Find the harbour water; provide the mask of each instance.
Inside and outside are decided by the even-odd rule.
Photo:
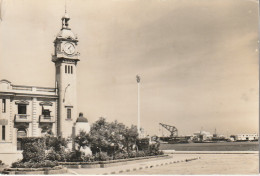
[[[259,142],[220,142],[216,143],[194,143],[176,144],[160,144],[160,149],[162,150],[166,150],[185,151],[259,151]]]

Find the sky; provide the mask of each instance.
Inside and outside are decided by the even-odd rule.
[[[259,94],[258,77],[258,1],[252,0],[188,0],[67,0],[67,11],[71,18],[70,25],[73,32],[78,35],[79,43],[78,48],[81,55],[77,68],[78,110],[92,123],[104,116],[109,121],[117,120],[129,126],[132,124],[137,125],[137,91],[136,74],[141,75],[140,97],[141,125],[149,135],[158,135],[167,134],[166,130],[161,131],[160,123],[176,126],[180,135],[188,135],[200,130],[208,131],[213,133],[216,127],[217,133],[226,135],[258,132],[258,98]],[[61,27],[61,18],[64,14],[65,0],[3,0],[1,8],[0,37],[0,79],[7,79],[15,85],[27,85],[51,87],[55,87],[55,67],[51,60],[54,49],[53,42]]]

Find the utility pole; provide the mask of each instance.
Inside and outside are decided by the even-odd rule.
[[[140,132],[141,134],[140,129],[140,76],[138,75],[136,76],[137,84],[137,99],[138,109],[137,107],[138,111],[138,115],[137,124],[138,136],[140,139]]]

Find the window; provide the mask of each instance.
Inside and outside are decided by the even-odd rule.
[[[71,66],[71,74],[73,74],[73,66]]]
[[[65,73],[67,73],[67,65],[65,65]]]
[[[45,118],[50,118],[50,114],[52,112],[48,109],[44,109],[44,107],[42,107],[42,114],[44,117]]]
[[[26,137],[27,137],[27,133],[25,129],[23,128],[21,128],[17,130],[17,150],[23,150],[23,147],[21,143],[21,138]]]
[[[24,104],[18,104],[18,114],[26,114],[26,105]]]
[[[5,126],[2,126],[2,140],[5,140]]]
[[[5,113],[6,111],[6,99],[2,99],[2,113]]]
[[[67,119],[71,119],[71,109],[68,108],[67,111]]]
[[[70,66],[68,66],[68,72],[70,75]]]

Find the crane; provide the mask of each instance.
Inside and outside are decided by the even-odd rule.
[[[178,135],[178,131],[176,127],[170,125],[159,123],[160,125],[166,129],[171,133],[170,137],[177,137]]]

